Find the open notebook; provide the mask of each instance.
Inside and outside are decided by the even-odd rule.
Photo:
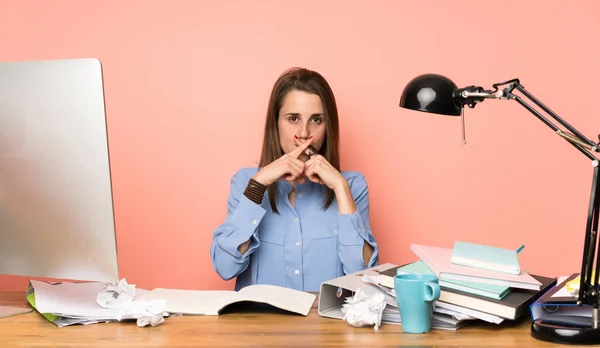
[[[157,288],[143,295],[141,299],[161,299],[166,300],[166,310],[170,313],[193,315],[219,315],[224,308],[232,304],[242,302],[251,302],[268,304],[283,310],[307,316],[309,313],[316,298],[315,294],[308,293],[292,289],[271,285],[258,284],[245,287],[238,291],[208,290],[186,290]]]

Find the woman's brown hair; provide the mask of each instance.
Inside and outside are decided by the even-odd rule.
[[[263,167],[278,159],[284,154],[279,140],[278,123],[279,113],[284,98],[289,91],[296,90],[318,95],[323,105],[326,128],[325,140],[319,152],[333,167],[340,171],[339,128],[338,113],[334,95],[329,85],[323,76],[316,72],[303,68],[289,68],[278,78],[273,87],[268,105],[265,125],[263,145],[259,167]],[[276,205],[277,195],[277,181],[267,187],[269,200],[273,212],[279,213]],[[323,205],[324,209],[328,209],[335,197],[333,190],[327,187]]]

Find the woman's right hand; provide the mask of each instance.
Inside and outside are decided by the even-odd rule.
[[[304,176],[305,163],[297,158],[312,144],[314,137],[310,136],[307,140],[292,151],[282,156],[278,159],[266,166],[260,169],[253,177],[253,179],[267,186],[277,181],[281,178],[290,181],[297,181],[303,184],[306,180]]]

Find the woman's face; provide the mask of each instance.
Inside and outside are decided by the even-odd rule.
[[[326,127],[323,105],[318,95],[296,90],[292,90],[284,96],[281,108],[279,111],[278,126],[280,144],[284,153],[288,153],[296,148],[300,143],[304,143],[309,137],[313,136],[314,140],[311,144],[318,152],[325,141]],[[309,158],[304,156],[303,161]]]

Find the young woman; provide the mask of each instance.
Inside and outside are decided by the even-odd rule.
[[[272,284],[304,291],[318,292],[322,282],[378,265],[378,247],[370,228],[368,188],[364,176],[357,172],[340,172],[339,130],[337,107],[333,93],[328,83],[319,73],[301,68],[293,68],[284,72],[275,83],[268,105],[262,151],[259,168],[242,168],[231,179],[227,218],[214,231],[211,253],[214,269],[225,281],[236,277],[236,289],[253,284]]]

